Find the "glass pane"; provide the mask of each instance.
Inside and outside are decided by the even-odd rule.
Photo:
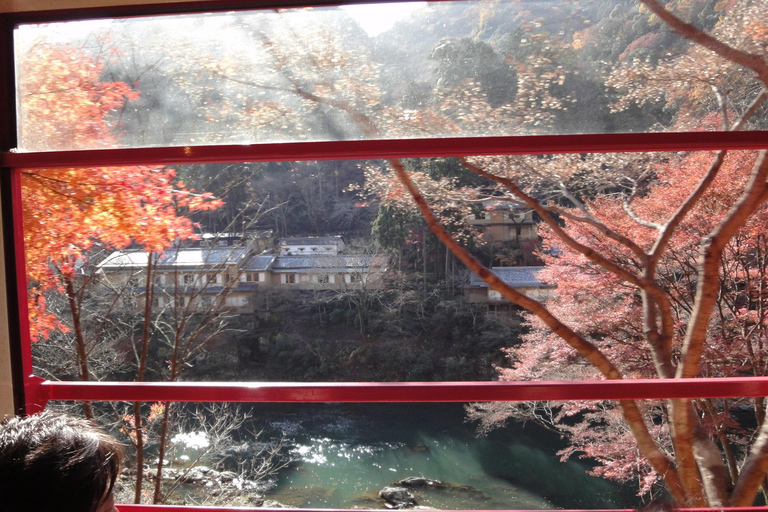
[[[22,170],[23,216],[35,373],[50,380],[193,381],[464,381],[578,380],[648,378],[663,382],[676,375],[766,377],[765,353],[768,207],[763,202],[768,174],[765,152],[596,154],[181,166]],[[669,414],[667,402],[655,401],[636,405],[593,401],[574,404],[525,402],[475,405],[467,413],[487,429],[521,419],[564,433],[571,444],[552,449],[570,457],[585,455],[600,462],[596,474],[626,482],[632,492],[653,493],[663,485],[636,449],[638,443],[662,471],[657,454],[679,468],[671,432],[709,431],[708,450],[723,457],[722,473],[752,466],[744,460],[765,417],[763,397],[742,399],[701,399],[683,405],[696,414]],[[396,453],[369,460],[367,449],[357,452],[329,429],[295,448],[311,472],[285,473],[288,489],[277,501],[293,498],[306,506],[341,506],[325,472],[349,461],[369,463],[380,479],[364,486],[338,479],[338,487],[377,503],[380,486],[400,481],[395,460],[410,473],[461,486],[461,495],[418,490],[414,499],[442,507],[593,506],[558,494],[587,486],[543,485],[534,470],[519,463],[540,460],[538,454],[519,456],[494,446],[495,457],[437,456],[443,446],[465,446],[439,434],[398,441]],[[444,425],[442,414],[418,405],[409,412],[389,409],[394,427],[414,434],[420,418]],[[326,417],[344,433],[388,432],[385,421],[356,422],[330,406]],[[411,184],[434,213],[438,241],[404,190]],[[435,476],[409,457],[425,453],[460,473]],[[472,481],[476,465],[496,476],[494,491]],[[478,260],[500,281],[489,283],[475,278]],[[130,425],[130,408],[99,412]],[[164,411],[148,404],[142,412],[148,427]],[[222,416],[189,409],[189,419]],[[497,461],[520,469],[525,478],[505,467],[495,470]],[[309,486],[311,497],[291,491]],[[283,416],[286,431],[296,422]],[[524,489],[510,494],[508,483]],[[271,417],[257,408],[254,417]]]
[[[135,380],[140,366],[147,367],[141,380],[313,381],[490,380],[496,376],[492,364],[505,361],[499,349],[516,335],[519,319],[488,316],[486,303],[473,303],[462,295],[467,272],[437,241],[411,209],[380,209],[367,184],[380,183],[367,173],[389,173],[382,161],[332,161],[322,162],[182,166],[177,168],[146,167],[28,170],[22,173],[25,236],[31,332],[36,373],[50,379],[81,380],[86,375],[101,380]],[[535,240],[535,226],[529,211],[522,222],[524,240]],[[413,160],[413,166],[430,163]]]
[[[382,509],[402,503],[438,509],[477,509],[632,508],[640,502],[632,487],[586,474],[595,466],[594,462],[574,459],[562,462],[557,452],[568,445],[561,437],[539,425],[515,422],[480,436],[475,422],[467,422],[465,404],[235,404],[175,403],[170,405],[168,433],[164,442],[161,433],[164,404],[142,404],[146,474],[156,474],[159,446],[166,444],[161,495],[168,504],[182,503],[215,506],[287,506],[311,508]],[[117,489],[116,503],[133,503],[137,476],[133,404],[123,403],[92,403],[97,421],[127,445],[127,455]],[[48,407],[81,415],[82,404],[59,402]],[[156,480],[144,477],[144,502],[150,502]],[[399,496],[385,489],[401,488]]]
[[[696,130],[719,130],[735,125],[762,88],[754,74],[675,35],[659,18],[636,2],[479,2],[395,3],[391,5],[252,11],[19,26],[15,34],[20,151],[42,150],[394,138]],[[764,50],[764,4],[757,2],[726,3],[704,0],[679,6],[674,13],[733,47],[760,55]],[[764,108],[752,113],[746,128],[764,128]]]
[[[765,206],[755,201],[744,218],[734,219],[732,207],[750,190],[750,172],[765,172],[764,155],[745,151],[719,156],[709,153],[592,154],[392,160],[255,163],[161,167],[27,170],[21,173],[31,333],[37,375],[60,380],[229,381],[453,381],[593,379],[618,374],[628,378],[657,378],[691,362],[683,358],[691,332],[703,352],[693,376],[763,376],[762,345],[766,322]],[[450,238],[439,239],[429,228],[395,172],[405,171]],[[727,218],[743,223],[727,239],[712,266],[701,266],[699,254]],[[702,302],[700,286],[716,286],[708,317],[693,315]],[[489,268],[500,281],[492,286],[480,278],[464,255]],[[682,218],[676,217],[685,201],[694,201]],[[710,183],[699,197],[692,192]]]

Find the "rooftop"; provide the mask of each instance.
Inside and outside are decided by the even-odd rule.
[[[516,267],[491,267],[491,271],[505,283],[515,288],[551,287],[551,285],[539,280],[537,276],[538,272],[545,268],[542,266],[520,266]],[[488,284],[483,281],[480,277],[472,272],[469,287],[488,287]]]
[[[372,266],[384,267],[388,264],[389,258],[385,255],[375,255],[367,254],[365,255],[351,255],[281,256],[277,257],[271,268],[275,272],[321,270],[326,272],[365,271]]]
[[[283,245],[329,245],[342,243],[342,239],[341,236],[321,236],[313,237],[290,237],[282,238],[279,242]]]
[[[184,267],[197,267],[209,265],[236,264],[247,255],[248,249],[237,247],[213,247],[211,248],[195,248],[173,249],[161,254],[157,262],[157,267],[171,267],[175,268]],[[140,250],[134,251],[116,251],[96,266],[100,269],[114,270],[147,267],[148,253]]]
[[[251,255],[241,269],[244,271],[264,271],[269,270],[275,260],[276,256],[274,255]]]

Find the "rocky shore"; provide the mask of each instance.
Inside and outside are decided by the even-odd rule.
[[[255,481],[242,478],[238,473],[231,471],[219,471],[203,465],[186,468],[168,467],[163,469],[162,480],[170,485],[187,486],[189,499],[180,504],[192,504],[196,501],[246,505],[254,507],[275,508],[290,508],[273,500],[265,500],[263,495],[274,487],[274,481]],[[119,496],[126,497],[121,501],[126,502],[133,501],[128,496],[125,482],[132,482],[137,472],[135,468],[124,468],[121,474],[119,485],[117,491]],[[145,478],[151,482],[155,481],[157,477],[157,470],[146,465],[143,469]]]
[[[188,500],[174,504],[186,505],[226,503],[230,506],[243,506],[269,508],[297,508],[265,497],[275,487],[273,482],[257,482],[241,478],[238,474],[232,471],[219,471],[206,466],[196,466],[189,468],[180,468],[170,467],[163,470],[162,478],[165,482],[189,487]],[[381,489],[377,495],[372,494],[360,496],[357,504],[368,508],[407,509],[432,509],[419,504],[424,501],[423,490],[432,489],[447,492],[481,492],[469,486],[447,483],[421,476],[411,476],[395,482]],[[133,488],[128,486],[137,472],[134,468],[124,468],[116,487],[119,502],[133,502]],[[157,476],[156,471],[148,466],[144,468],[145,477],[153,483]]]

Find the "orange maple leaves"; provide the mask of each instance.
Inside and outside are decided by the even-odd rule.
[[[47,335],[54,329],[67,330],[60,320],[46,310],[44,292],[58,286],[58,275],[73,275],[93,248],[123,248],[132,244],[154,252],[161,252],[176,242],[194,236],[194,224],[182,215],[184,211],[215,209],[224,203],[207,193],[197,193],[180,183],[174,183],[175,171],[167,167],[133,166],[125,167],[34,169],[23,171],[21,178],[24,238],[29,288],[29,307],[32,340]],[[80,49],[61,45],[37,44],[21,59],[21,105],[20,140],[23,148],[39,150],[105,147],[118,145],[117,125],[112,114],[130,100],[138,97],[138,92],[123,82],[100,82],[103,65]]]
[[[139,92],[122,82],[101,82],[100,77],[104,66],[99,60],[89,56],[81,49],[59,44],[37,43],[21,59],[19,69],[19,95],[21,102],[19,121],[19,138],[21,148],[25,150],[45,150],[114,147],[117,143],[115,124],[110,117],[129,100],[138,98]]]

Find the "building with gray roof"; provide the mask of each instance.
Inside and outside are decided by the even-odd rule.
[[[385,255],[363,254],[339,254],[335,252],[343,247],[340,237],[309,237],[305,239],[290,239],[294,241],[328,242],[328,253],[323,249],[296,256],[259,253],[254,245],[236,246],[200,246],[176,248],[155,256],[152,264],[153,304],[158,307],[182,306],[201,309],[216,306],[244,313],[254,311],[271,290],[337,290],[381,286],[381,274],[389,267],[389,257]],[[130,300],[134,307],[142,308],[146,290],[146,273],[149,255],[143,250],[123,250],[114,252],[97,265],[96,272],[108,286]]]
[[[287,237],[280,240],[280,249],[279,253],[281,256],[300,255],[337,255],[343,252],[344,246],[341,236],[319,236],[317,237]]]
[[[551,289],[556,287],[552,284],[544,282],[538,278],[538,273],[545,267],[541,266],[520,266],[516,267],[492,267],[490,270],[505,283],[521,293],[536,300],[545,300],[549,295]],[[491,289],[477,274],[471,273],[469,285],[465,286],[465,292],[470,302],[483,303],[510,303],[500,293]]]

